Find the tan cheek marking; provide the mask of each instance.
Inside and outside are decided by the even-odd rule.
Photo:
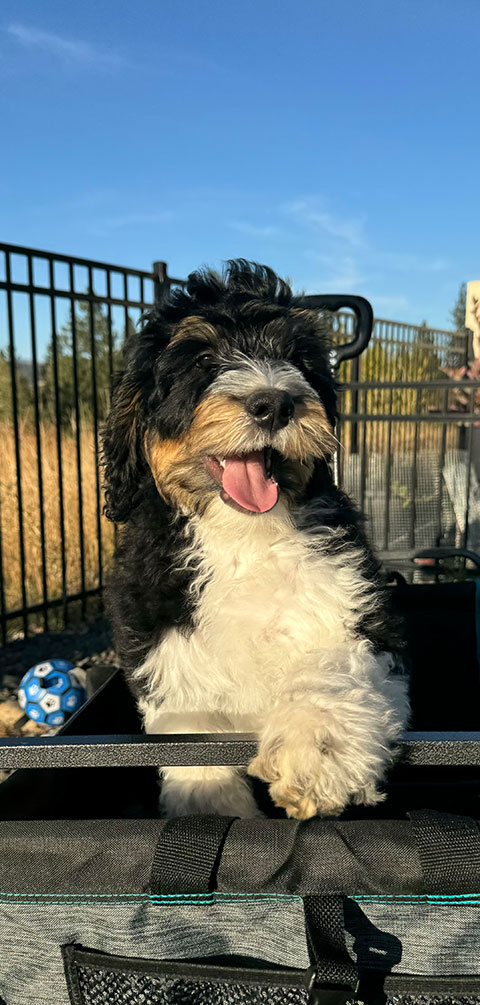
[[[282,445],[282,452],[288,458],[305,462],[312,456],[321,457],[330,456],[334,449],[336,441],[324,408],[320,402],[308,401],[297,407],[297,423],[290,429]]]
[[[203,473],[198,467],[198,457],[212,450],[223,454],[238,453],[247,448],[248,426],[243,406],[227,397],[217,395],[205,398],[196,408],[191,428],[179,438],[164,439],[152,434],[145,439],[145,451],[159,492],[164,498],[173,500],[187,507],[200,491],[203,495],[210,488],[209,479],[204,480]],[[303,491],[313,472],[312,451],[315,440],[316,456],[325,457],[333,452],[335,440],[323,406],[320,402],[308,401],[298,406],[297,424],[288,434],[283,452],[286,458],[290,458],[289,471],[290,486],[286,493],[292,500]],[[186,482],[192,484],[189,491],[185,486]]]
[[[145,451],[159,491],[161,490],[162,484],[170,469],[181,461],[186,459],[187,454],[186,449],[186,437],[184,436],[178,439],[165,439],[147,434],[145,441]]]
[[[225,449],[234,435],[234,430],[240,422],[244,428],[246,421],[246,415],[243,405],[230,399],[226,396],[217,395],[204,399],[195,411],[194,418],[189,434],[191,443],[194,450],[212,447],[211,436],[215,436],[215,444],[220,437],[222,442],[218,444],[220,448]]]
[[[159,492],[165,498],[186,504],[187,496],[184,486],[185,478],[193,483],[198,483],[198,491],[205,492],[209,485],[209,477],[205,483],[198,465],[198,456],[213,449],[226,453],[235,452],[244,446],[241,437],[244,432],[245,413],[241,405],[219,395],[214,398],[206,398],[196,409],[191,427],[187,432],[178,438],[164,439],[155,434],[146,435],[144,445],[147,458]],[[235,425],[238,431],[235,437]]]
[[[328,446],[330,450],[334,448],[335,439],[332,427],[327,417],[324,406],[320,402],[308,401],[302,407],[302,413],[299,417],[300,426],[304,428],[306,432],[313,433],[321,438],[322,446]]]
[[[311,420],[315,422],[329,430],[331,430],[330,424],[329,424],[324,406],[321,402],[313,400],[309,400],[298,406],[298,417],[300,420],[304,419]]]

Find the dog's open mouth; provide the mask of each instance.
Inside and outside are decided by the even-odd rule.
[[[219,457],[210,455],[205,460],[206,467],[216,482],[221,488],[220,495],[223,501],[237,510],[258,513],[266,513],[277,504],[279,493],[279,486],[273,474],[274,453],[270,447],[259,451],[252,451],[244,454]]]

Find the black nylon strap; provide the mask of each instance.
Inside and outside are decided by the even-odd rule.
[[[200,815],[174,818],[166,822],[159,837],[153,859],[149,888],[150,892],[158,894],[210,892],[216,888],[216,872],[225,840],[229,829],[235,818],[211,815]]]
[[[307,935],[311,957],[315,965],[317,982],[345,985],[355,988],[358,978],[357,969],[347,950],[345,934],[344,911],[344,897],[335,895],[325,896],[305,896],[304,903]]]
[[[471,818],[443,813],[432,810],[413,811],[408,814],[412,822],[424,878],[424,889],[428,892],[458,893],[477,891],[480,880],[480,830],[478,824]]]
[[[150,892],[155,894],[198,893],[210,892],[217,888],[217,871],[226,839],[229,831],[236,818],[211,815],[174,818],[166,822],[159,837],[153,859],[149,888]],[[307,897],[304,901],[306,926],[311,958],[316,967],[317,983],[321,982],[329,985],[354,987],[357,979],[357,970],[347,951],[345,939],[342,896]]]

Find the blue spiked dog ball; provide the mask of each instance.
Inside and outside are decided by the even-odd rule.
[[[69,716],[79,708],[86,701],[85,680],[85,672],[66,660],[55,659],[34,665],[28,670],[21,681],[18,693],[18,704],[33,721],[50,726],[62,726]]]

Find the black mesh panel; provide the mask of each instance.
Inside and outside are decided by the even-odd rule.
[[[80,967],[76,970],[82,1005],[152,1005],[258,1005],[306,1005],[309,993],[305,987],[288,987],[236,983],[207,980],[200,981],[179,977],[155,977],[145,974],[135,974]]]
[[[388,998],[386,1005],[480,1005],[480,997],[463,996],[459,997],[453,993],[439,996],[437,995],[432,996],[426,995],[395,995]]]

